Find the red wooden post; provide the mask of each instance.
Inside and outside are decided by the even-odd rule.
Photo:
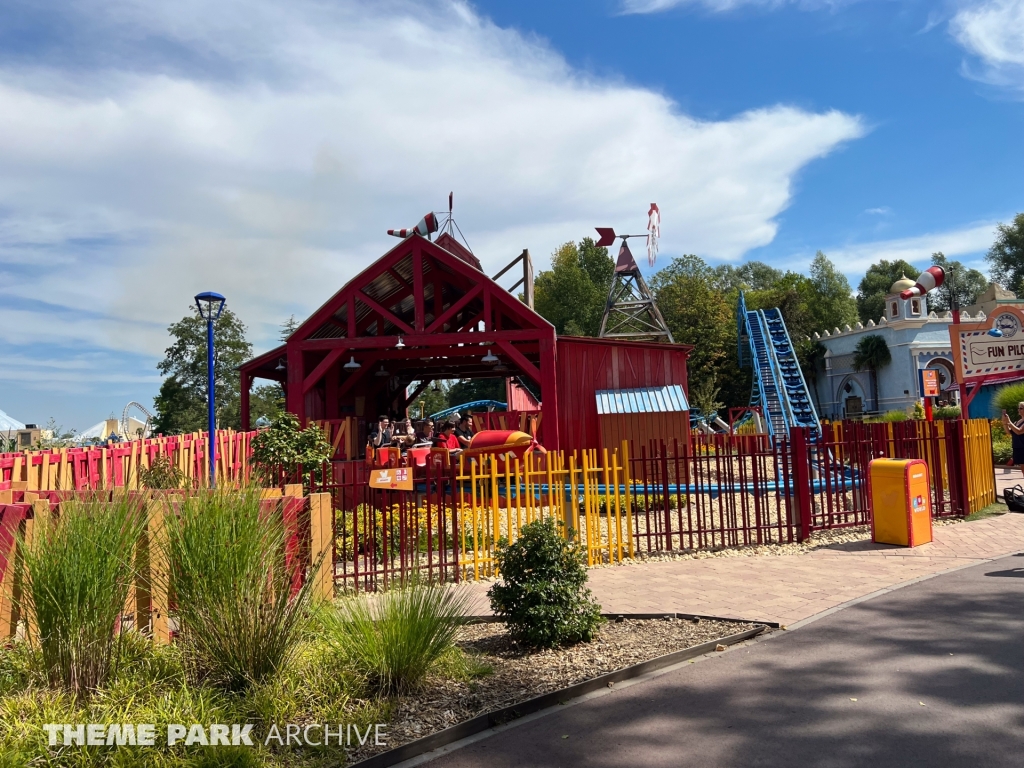
[[[250,393],[252,381],[252,376],[242,371],[241,376],[241,392],[240,399],[241,421],[241,427],[242,431],[246,431],[250,430]]]
[[[796,506],[800,516],[799,541],[803,541],[810,537],[812,524],[813,506],[810,467],[810,458],[808,442],[809,432],[808,428],[800,427],[793,427],[790,431],[790,442],[792,461],[792,467]]]
[[[306,426],[305,409],[305,395],[303,386],[305,374],[303,365],[304,355],[298,344],[289,344],[287,352],[287,374],[288,384],[286,396],[286,409],[297,417],[302,426]]]
[[[951,438],[947,447],[947,455],[949,456],[951,481],[951,498],[957,505],[961,514],[968,517],[972,512],[970,501],[965,428],[966,424],[965,420],[961,419],[949,422],[950,427],[947,433]]]
[[[539,341],[542,411],[546,412],[548,417],[543,419],[541,425],[544,447],[549,450],[559,450],[558,402],[556,370],[556,344],[553,330],[550,336],[543,336]]]

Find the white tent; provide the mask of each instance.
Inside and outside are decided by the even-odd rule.
[[[118,435],[121,429],[121,425],[117,419],[107,419],[76,435],[76,441],[85,442],[96,440],[103,441],[114,435]],[[145,431],[146,424],[130,416],[127,423],[130,435],[129,439],[134,439]],[[149,436],[147,432],[142,436]]]
[[[8,416],[4,411],[0,410],[0,432],[13,432],[19,430],[25,429],[25,425],[22,423]]]

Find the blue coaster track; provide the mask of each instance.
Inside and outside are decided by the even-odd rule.
[[[751,366],[753,371],[751,406],[761,406],[770,435],[788,438],[790,427],[809,427],[814,440],[820,435],[820,423],[784,321],[779,309],[747,310],[742,290],[739,295],[737,310],[738,338],[738,354],[741,367]]]

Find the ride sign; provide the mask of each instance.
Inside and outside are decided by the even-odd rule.
[[[1024,377],[1024,312],[1014,307],[1007,307],[1001,309],[990,317],[978,322],[951,325],[949,330],[955,365],[956,379],[959,384],[984,381],[989,382],[1008,379],[1018,379]],[[988,332],[997,327],[1002,335],[994,338]]]
[[[375,468],[371,470],[369,484],[371,488],[409,491],[413,491],[413,478],[411,468],[403,467],[395,468]]]
[[[940,393],[939,371],[935,369],[922,369],[919,371],[920,383],[921,397],[938,397]]]

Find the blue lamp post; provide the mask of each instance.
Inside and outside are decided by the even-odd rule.
[[[214,323],[220,316],[226,301],[224,296],[213,292],[203,292],[194,297],[201,316],[207,323],[207,337],[208,353],[207,357],[208,373],[208,451],[210,482],[210,488],[215,487],[216,454],[215,385],[214,346]]]

